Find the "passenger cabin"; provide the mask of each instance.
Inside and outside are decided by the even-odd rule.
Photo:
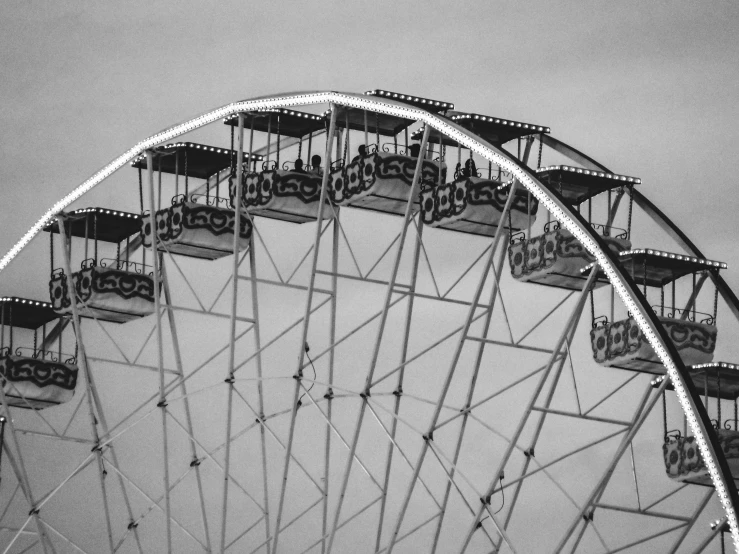
[[[647,249],[621,252],[618,257],[623,270],[639,285],[643,285],[643,295],[647,297],[648,288],[660,290],[660,303],[652,306],[658,319],[677,350],[686,366],[711,362],[714,352],[717,333],[716,318],[717,303],[714,296],[713,314],[696,311],[697,298],[710,271],[716,273],[727,265],[723,263],[696,258],[690,256]],[[591,344],[595,361],[602,365],[661,375],[665,372],[662,363],[644,336],[633,317],[615,322],[612,310],[610,319],[606,316],[596,317],[591,332]],[[677,306],[675,282],[684,277],[693,278],[691,291],[682,308]],[[672,284],[671,306],[665,303],[665,286]],[[592,269],[587,267],[582,274],[588,274]]]
[[[665,467],[667,476],[675,481],[707,486],[713,486],[706,464],[699,450],[696,437],[687,435],[687,425],[683,420],[683,432],[678,429],[668,431],[667,412],[663,411],[665,435],[662,448]],[[736,375],[739,366],[722,362],[688,366],[688,370],[699,393],[705,392],[704,405],[709,408],[708,397],[713,396],[717,398],[734,399],[736,408],[736,400],[739,393],[739,380]],[[717,418],[711,420],[718,439],[720,449],[723,453],[735,483],[739,482],[739,437],[737,413],[735,408],[733,419],[722,421],[720,400],[714,403]],[[666,376],[660,376],[652,382],[653,386],[658,385]],[[722,375],[729,379],[722,388]],[[666,387],[672,391],[671,383]]]
[[[537,170],[536,175],[540,182],[557,193],[584,216],[612,252],[617,253],[630,249],[630,219],[626,229],[616,228],[613,224],[621,199],[625,193],[625,188],[641,183],[638,178],[630,177],[568,166],[550,166]],[[533,237],[523,233],[513,235],[509,249],[509,261],[513,277],[520,281],[530,282],[573,290],[580,290],[585,282],[581,270],[595,259],[569,231],[561,227],[558,221],[548,221],[543,228],[544,233]],[[592,215],[592,198],[603,194],[607,194],[607,215],[605,223],[594,223]],[[594,286],[602,286],[607,281],[597,281]],[[582,207],[587,202],[587,212],[583,213]],[[631,204],[632,195],[628,195]]]
[[[343,156],[334,162],[329,178],[328,187],[331,202],[340,206],[349,206],[404,216],[415,172],[421,158],[420,180],[422,185],[444,181],[447,167],[443,161],[428,159],[426,152],[420,152],[420,144],[408,144],[408,129],[416,120],[387,114],[371,113],[361,109],[339,106],[336,112],[336,126],[344,131]],[[365,95],[390,99],[435,113],[444,112],[455,107],[451,103],[382,90],[371,90]],[[352,150],[350,130],[363,132],[363,142],[357,149],[358,154],[349,161],[349,154]],[[392,138],[392,142],[381,143],[381,137]],[[398,144],[398,136],[404,134],[403,144]],[[418,197],[413,199],[414,205],[420,201]]]
[[[75,297],[80,316],[119,323],[148,315],[154,311],[154,283],[150,269],[145,263],[145,249],[142,249],[142,262],[133,262],[129,256],[139,242],[129,240],[141,229],[141,215],[102,208],[85,208],[64,214],[67,244],[62,244],[62,255],[68,255],[72,267],[73,251],[76,255],[79,247],[82,253],[75,258],[82,258],[79,271],[73,272],[71,278],[72,288],[63,268],[54,268],[54,237],[60,230],[56,220],[43,229],[50,233],[50,243],[52,272],[49,286],[52,308],[59,316],[72,314],[72,301]],[[115,253],[111,250],[115,244]]]
[[[76,387],[78,370],[76,363],[76,353],[72,355],[62,353],[62,331],[66,323],[52,308],[51,303],[16,297],[2,297],[0,301],[0,374],[3,378],[2,388],[8,405],[16,407],[39,410],[67,402],[72,399]],[[47,325],[57,320],[57,327],[47,334]],[[58,346],[56,350],[51,349],[53,338],[58,335]],[[18,341],[24,346],[17,346]]]
[[[158,183],[160,203],[162,174],[175,175],[175,193],[170,206],[156,210],[155,219],[157,230],[157,250],[184,256],[213,260],[233,253],[235,212],[231,207],[229,198],[220,196],[221,182],[231,179],[235,172],[237,153],[232,150],[188,142],[169,144],[153,150],[153,168]],[[252,230],[252,223],[248,217],[241,217],[238,250],[244,250],[248,245]],[[141,220],[141,232],[144,246],[150,247],[152,238],[150,217],[146,213]],[[147,168],[146,156],[140,156],[131,164],[139,170],[140,182],[144,180],[142,174]],[[192,192],[190,178],[206,181]],[[180,195],[180,177],[183,182],[184,193]],[[248,167],[247,154],[243,158]],[[262,156],[254,156],[255,160]]]
[[[421,196],[421,208],[424,223],[430,226],[486,236],[493,236],[501,221],[512,232],[530,228],[536,219],[539,201],[520,185],[517,189],[508,214],[503,219],[503,211],[513,184],[513,176],[488,162],[487,171],[477,169],[471,151],[469,158],[462,162],[462,146],[452,138],[436,132],[430,132],[429,142],[439,145],[440,152],[447,147],[457,147],[457,165],[452,180],[435,185],[425,181]],[[472,113],[454,112],[448,115],[453,122],[496,146],[534,134],[548,133],[550,128]],[[419,138],[424,133],[422,129],[413,134],[413,138]]]
[[[243,174],[241,205],[249,214],[296,223],[303,223],[316,220],[318,213],[318,204],[320,200],[323,171],[320,154],[312,154],[312,141],[314,134],[325,128],[325,120],[320,116],[283,108],[274,108],[244,113],[244,128],[253,138],[253,130],[267,134],[267,145],[266,160],[262,163],[261,170],[254,168]],[[281,159],[282,150],[298,143],[298,156],[293,162]],[[322,218],[329,219],[334,215],[328,203],[323,206]],[[229,191],[232,207],[235,203],[236,183],[232,182]],[[232,116],[224,122],[233,127],[238,126],[238,116]],[[307,163],[303,158],[303,142],[307,142]],[[254,151],[251,144],[248,151]]]

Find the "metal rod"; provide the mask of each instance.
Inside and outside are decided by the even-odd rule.
[[[490,497],[500,479],[504,469],[524,429],[535,403],[542,391],[549,376],[568,337],[572,336],[576,327],[594,281],[598,272],[597,263],[585,282],[577,303],[572,312],[558,339],[552,355],[531,396],[511,440],[498,464],[498,466],[481,499],[481,504],[476,513],[474,520],[467,533],[460,552],[465,551],[489,502]],[[554,388],[564,365],[564,358],[559,358],[559,364],[556,370],[553,385],[549,392],[547,399],[551,400]],[[543,423],[544,415],[542,415],[539,422],[539,431]],[[535,433],[532,444],[536,442],[539,433]]]
[[[367,401],[376,367],[389,310],[399,270],[407,232],[412,219],[414,202],[418,194],[423,166],[423,157],[419,156],[417,160],[414,174],[407,202],[395,259],[389,282],[386,289],[384,303],[370,364],[368,370],[362,395],[363,401],[360,406],[349,455],[344,473],[334,518],[333,527],[330,534],[326,553],[330,554],[339,523],[341,511],[350,475],[366,409]],[[421,143],[421,153],[427,146],[431,127],[426,125]]]
[[[157,405],[161,410],[161,416],[163,436],[165,508],[166,518],[167,551],[172,553],[171,507],[169,489],[169,458],[167,438],[166,405],[164,370],[163,339],[161,320],[159,256],[157,250],[158,235],[155,217],[154,175],[153,158],[151,150],[147,150],[146,154],[149,183],[149,197],[151,209],[149,214],[152,231],[151,249],[153,269],[154,299],[157,347],[157,363],[159,371],[159,401]]]
[[[404,371],[408,356],[408,348],[413,312],[414,296],[410,294],[407,305],[400,359],[403,368],[399,371],[394,393],[395,398],[393,412],[396,417],[393,418],[390,434],[390,440],[386,457],[385,474],[382,489],[382,494],[375,548],[375,552],[380,551],[384,518],[394,449],[394,445],[397,429],[400,406],[403,390]],[[420,217],[416,240],[414,246],[409,292],[415,292],[420,256],[420,244],[422,240],[423,223]]]
[[[45,554],[49,554],[47,546],[48,537],[46,537],[46,532],[42,522],[39,516],[39,511],[40,507],[34,498],[16,434],[16,430],[10,414],[9,407],[5,393],[4,388],[0,386],[0,398],[10,431],[11,441],[18,458],[17,464],[12,454],[9,449],[5,448],[5,444],[2,445],[6,451],[6,456],[14,471],[23,492],[31,508],[31,511],[28,519],[21,529],[15,534],[16,539],[32,518],[37,526],[37,532],[42,538],[41,543]],[[7,547],[5,553],[9,550],[15,539]]]
[[[309,325],[318,258],[324,207],[326,202],[328,179],[330,173],[331,161],[332,140],[336,129],[336,121],[337,105],[331,104],[331,115],[326,143],[325,156],[325,171],[323,172],[321,190],[317,211],[312,263],[305,309],[296,371],[289,431],[278,508],[274,538],[273,552],[277,552],[283,510],[293,443],[300,389],[300,381],[302,377],[302,368],[305,352],[305,346]]]
[[[447,507],[456,468],[458,463],[465,432],[469,416],[469,409],[471,405],[484,352],[485,342],[481,341],[478,345],[476,357],[467,391],[467,395],[464,406],[464,412],[458,435],[449,475],[441,507],[441,511],[437,525],[431,550],[432,554],[436,552]],[[494,269],[496,276],[489,298],[487,311],[483,324],[482,337],[487,337],[492,319],[496,299],[498,295],[499,280],[503,269],[507,248],[503,247],[500,251]],[[507,243],[509,231],[505,231],[501,242]]]
[[[664,379],[651,399],[649,399],[652,389],[650,384],[648,384],[632,420],[632,424],[599,481],[592,491],[587,501],[583,503],[581,509],[554,551],[557,554],[561,552],[579,523],[584,519],[585,514],[600,498],[618,462],[656,403],[660,398],[670,380]],[[585,520],[580,535],[581,536],[587,526],[589,516]]]
[[[328,519],[328,503],[330,480],[331,427],[334,395],[331,385],[334,379],[335,357],[335,348],[332,347],[329,353],[329,373],[328,380],[329,386],[324,396],[327,400],[327,419],[325,431],[324,462],[324,475],[323,479],[324,493],[322,509],[322,528],[321,553],[325,554]],[[340,218],[341,210],[337,207],[333,218],[332,257],[331,295],[330,310],[330,344],[334,345],[336,341],[336,315],[337,309],[339,246],[340,236]],[[367,147],[367,114],[365,109],[364,113],[365,133],[365,147]]]
[[[97,429],[92,397],[90,371],[86,357],[86,351],[82,337],[76,291],[72,287],[69,295],[71,303],[73,327],[79,351],[78,362],[86,379],[88,408],[91,430],[95,444],[94,450],[97,455],[98,474],[103,498],[103,504],[110,552],[113,553],[115,549],[105,479],[103,471],[102,453],[99,435]],[[62,248],[62,262],[71,282],[71,271],[70,254],[67,248]],[[64,244],[67,239],[64,216],[60,214],[57,219]]]
[[[258,417],[263,423],[265,418],[264,409],[263,375],[261,345],[261,341],[258,293],[257,265],[256,258],[256,246],[253,232],[250,238],[249,255],[251,282],[252,310],[252,316],[255,322],[254,329],[254,340],[256,352],[256,364],[258,381],[257,385],[258,397]],[[270,553],[271,545],[270,540],[269,496],[268,485],[267,456],[265,437],[265,425],[261,424],[260,429],[260,446],[262,462],[264,515],[266,547],[268,554]],[[250,144],[250,157],[252,148]]]
[[[236,186],[234,204],[235,213],[234,226],[232,276],[232,297],[229,333],[228,362],[226,383],[228,383],[227,403],[226,446],[224,467],[224,478],[222,498],[220,549],[221,553],[225,552],[226,546],[227,513],[229,482],[232,418],[233,396],[233,381],[235,357],[236,324],[238,296],[239,238],[240,234],[243,160],[244,134],[244,124],[245,118],[243,113],[238,113],[237,161],[236,174]],[[271,115],[269,115],[269,128],[271,131]]]
[[[476,309],[490,270],[497,248],[504,233],[504,226],[498,226],[488,255],[465,320],[446,376],[444,384],[429,425],[427,434],[423,436],[424,440],[418,460],[415,466],[414,473],[403,501],[390,542],[387,549],[387,554],[391,553],[398,536],[414,488],[429,447],[429,442],[433,440],[433,432],[439,417],[443,403],[452,381],[466,339],[471,325],[474,319]],[[502,212],[501,219],[505,218],[512,205],[518,183],[515,180],[511,186],[507,201]]]
[[[170,330],[177,373],[180,377],[180,389],[184,398],[184,405],[187,430],[190,435],[194,435],[191,411],[189,401],[186,384],[183,379],[184,373],[175,317],[172,310],[166,310]],[[201,473],[194,441],[190,440],[190,451],[195,470],[201,511],[201,515],[206,544],[208,553],[212,551],[210,535],[207,519],[207,514]],[[166,305],[171,305],[172,300],[166,267],[163,263],[161,270]],[[114,463],[119,464],[114,458]]]
[[[518,441],[521,434],[532,411],[536,411],[540,413],[531,438],[524,452],[525,458],[519,475],[526,475],[530,464],[535,455],[535,449],[542,431],[547,415],[551,413],[586,419],[590,419],[592,416],[572,414],[558,410],[552,410],[550,407],[569,352],[569,344],[574,336],[594,281],[593,275],[598,272],[598,267],[594,267],[593,271],[586,282],[577,303],[562,332],[545,371],[540,380],[537,391],[532,395],[530,402],[509,445],[509,450],[503,461],[499,466],[500,478],[513,448]],[[520,481],[514,490],[513,496],[509,503],[509,508],[503,525],[506,530],[513,516],[515,507],[524,483]],[[554,364],[558,362],[553,378],[542,407],[535,407],[534,405]],[[558,360],[554,357],[561,354],[564,346],[567,355],[562,355]],[[610,420],[610,423],[622,424],[622,422]],[[495,481],[491,481],[491,487],[493,491]],[[597,418],[604,422],[606,418]]]
[[[698,505],[689,519],[688,524],[684,527],[669,551],[671,553],[676,552],[698,519],[702,512],[714,493],[714,489],[709,488],[705,493],[701,501]]]

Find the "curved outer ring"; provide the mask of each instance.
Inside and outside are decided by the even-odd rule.
[[[231,103],[164,130],[140,142],[105,166],[50,208],[44,215],[13,247],[0,261],[0,272],[55,215],[146,150],[191,131],[239,112],[278,107],[286,108],[303,105],[332,103],[420,121],[449,136],[465,147],[511,172],[516,179],[542,203],[563,226],[573,234],[594,257],[666,368],[691,429],[696,438],[710,476],[726,514],[735,548],[739,553],[739,531],[735,507],[739,505],[739,498],[724,456],[716,454],[720,451],[718,440],[704,407],[677,351],[646,300],[630,277],[622,270],[607,246],[577,212],[571,211],[560,195],[544,185],[526,168],[494,146],[443,117],[390,99],[338,92],[314,92],[281,95]],[[598,163],[573,149],[566,147],[590,163]]]

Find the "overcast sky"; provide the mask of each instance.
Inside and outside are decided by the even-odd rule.
[[[4,254],[52,204],[133,144],[171,124],[232,101],[273,93],[303,90],[361,91],[383,88],[454,102],[458,109],[549,126],[553,135],[583,151],[616,172],[642,178],[641,191],[675,221],[709,258],[729,262],[726,279],[739,290],[739,254],[736,247],[739,205],[733,159],[738,144],[739,6],[735,1],[687,2],[668,1],[528,2],[355,1],[271,2],[214,1],[49,2],[5,0],[0,7],[0,130],[0,189],[3,193],[0,250]],[[46,279],[21,279],[12,271],[1,280],[1,293],[46,296]],[[110,208],[114,192],[97,195],[96,203]],[[649,246],[648,237],[638,236],[633,246]],[[129,198],[126,208],[134,209],[139,199]]]
[[[734,1],[691,2],[655,1],[552,2],[322,1],[300,3],[220,1],[216,2],[48,2],[8,0],[0,8],[2,122],[0,184],[5,197],[0,251],[6,251],[54,201],[137,141],[170,124],[231,101],[282,91],[333,89],[360,92],[377,86],[452,101],[460,109],[548,125],[554,135],[585,151],[615,171],[643,178],[642,191],[680,224],[706,254],[739,267],[734,241],[739,204],[732,161],[737,142],[739,68],[736,36],[739,7]],[[730,269],[726,277],[737,287],[739,280]]]

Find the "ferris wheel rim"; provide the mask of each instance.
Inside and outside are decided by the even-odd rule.
[[[456,139],[459,144],[506,169],[561,222],[563,226],[579,239],[585,249],[592,255],[632,315],[665,367],[706,463],[707,469],[727,519],[735,547],[739,553],[739,527],[737,523],[736,508],[739,504],[739,496],[731,479],[731,474],[706,411],[675,347],[667,336],[656,316],[630,277],[623,271],[605,243],[578,213],[572,210],[557,192],[541,182],[525,167],[506,153],[473,133],[436,114],[384,97],[380,99],[359,94],[328,91],[318,92],[302,92],[263,96],[231,103],[207,112],[161,131],[138,143],[98,171],[51,207],[17,243],[0,260],[0,272],[15,258],[38,232],[58,213],[145,151],[184,134],[234,114],[261,109],[282,108],[315,104],[334,104],[413,119]],[[603,167],[587,156],[566,145],[564,145],[594,164]],[[690,241],[680,232],[687,248],[697,251]],[[680,230],[660,212],[661,219],[674,229]],[[718,277],[726,290],[730,290],[723,280]]]

